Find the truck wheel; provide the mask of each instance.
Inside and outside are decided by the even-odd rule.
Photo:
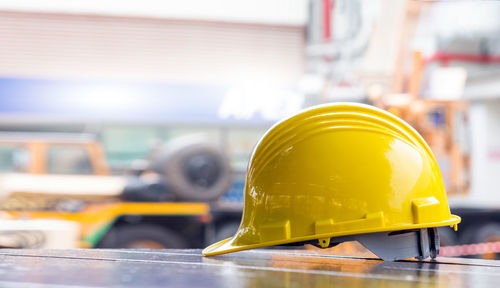
[[[141,249],[179,249],[186,248],[186,242],[175,232],[166,228],[156,225],[145,225],[122,226],[111,231],[106,235],[98,246],[101,248],[118,248]]]
[[[469,228],[469,230],[465,233],[468,240],[466,243],[474,244],[488,242],[495,242],[500,241],[500,224],[490,223],[483,226],[478,229],[473,229]],[[500,254],[496,253],[489,253],[485,254],[481,254],[481,258],[494,260],[495,259],[499,259]]]
[[[231,173],[228,159],[222,151],[216,146],[196,138],[183,138],[170,141],[158,154],[155,161],[152,166],[153,170],[163,176],[168,189],[180,200],[189,201],[212,201],[218,198],[229,189],[231,182]]]

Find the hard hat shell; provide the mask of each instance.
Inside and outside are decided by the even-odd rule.
[[[233,237],[214,244],[204,249],[203,254],[208,256],[262,247],[314,240],[329,242],[331,237],[387,231],[454,225],[460,222],[460,217],[450,214],[446,194],[438,165],[430,149],[421,136],[408,124],[396,116],[369,105],[350,103],[339,103],[312,107],[278,123],[268,130],[257,144],[251,156],[246,177],[243,216],[239,229]]]

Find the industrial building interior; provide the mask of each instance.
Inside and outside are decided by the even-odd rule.
[[[500,1],[343,0],[186,0],[66,1],[0,0],[0,258],[0,285],[8,287],[236,287],[319,287],[337,285],[416,287],[496,286],[500,274],[500,196],[500,91]],[[389,119],[403,119],[407,145],[414,127],[427,144],[445,189],[444,202],[462,222],[438,225],[438,235],[428,236],[437,241],[436,259],[383,261],[359,238],[338,238],[319,246],[304,238],[299,241],[249,247],[266,248],[212,257],[209,245],[230,238],[234,240],[256,227],[246,227],[241,215],[257,222],[244,203],[257,202],[266,181],[285,187],[313,187],[319,183],[300,184],[298,178],[287,184],[278,177],[296,163],[266,175],[270,180],[252,182],[258,166],[259,147],[278,144],[290,135],[307,139],[307,130],[279,137],[278,128],[320,107],[352,107],[387,111],[384,117],[363,128],[375,126]],[[370,219],[368,195],[363,201],[351,198],[348,202],[326,201],[316,209],[362,209],[364,219]],[[267,220],[290,204],[284,195],[266,198]],[[404,209],[394,204],[404,192],[396,191],[398,171],[392,171],[390,208],[380,218]],[[317,168],[303,163],[304,174],[330,169],[316,161]],[[292,238],[297,228],[286,221],[284,237]],[[366,165],[376,165],[375,155],[369,164],[352,164],[359,175]],[[266,228],[277,236],[282,227],[275,223]],[[367,184],[374,175],[362,175],[356,181]],[[328,184],[345,179],[331,172]],[[278,155],[283,164],[292,146]],[[349,227],[330,219],[329,227]],[[389,231],[387,219],[381,229],[370,232]],[[267,167],[274,165],[268,151]],[[377,144],[366,142],[367,152]],[[395,248],[386,243],[384,253]],[[335,187],[324,187],[324,191],[337,191]],[[306,207],[302,215],[315,212]],[[266,137],[272,138],[275,144],[267,144]],[[383,193],[375,189],[366,195]]]

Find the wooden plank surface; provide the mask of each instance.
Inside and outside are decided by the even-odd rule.
[[[89,250],[82,249],[64,250],[21,250],[5,249],[0,251],[0,287],[8,287],[239,287],[428,287],[466,287],[470,286],[493,287],[500,285],[500,262],[496,261],[458,258],[438,258],[437,262],[425,261],[421,262],[415,261],[386,262],[373,258],[334,256],[315,251],[301,250],[253,250],[208,258],[201,256],[201,250]]]

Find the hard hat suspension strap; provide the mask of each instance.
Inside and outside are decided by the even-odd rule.
[[[321,238],[316,241],[300,242],[303,244],[312,244],[321,248],[326,248],[335,246],[342,242],[353,241],[357,241],[383,260],[392,261],[410,258],[416,258],[420,260],[430,257],[434,260],[438,255],[440,246],[439,241],[439,236],[437,232],[437,228],[426,228],[422,229],[404,230],[395,231],[371,233],[337,237],[331,238]]]

